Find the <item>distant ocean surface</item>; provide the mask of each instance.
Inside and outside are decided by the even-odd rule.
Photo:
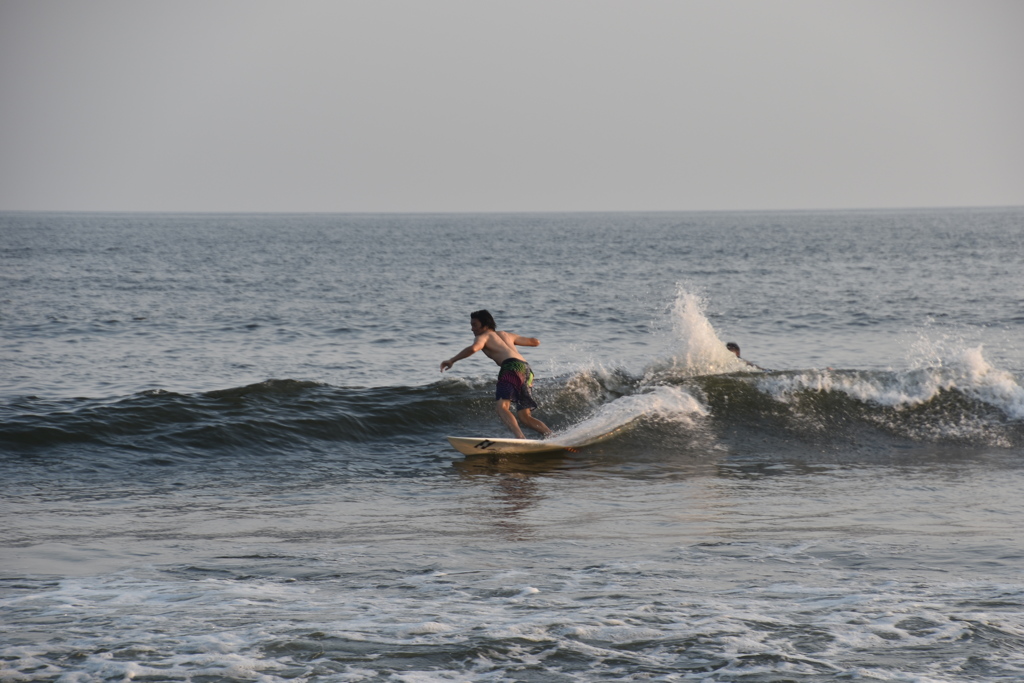
[[[737,213],[405,215],[192,215],[0,213],[0,681],[89,681],[708,681],[1020,681],[1024,672],[1024,208],[953,210]],[[496,365],[479,353],[441,375],[438,364],[472,342],[468,315],[489,308],[501,328],[540,338],[541,347],[522,349],[536,372],[537,415],[560,433],[618,435],[588,449],[538,456],[459,455],[444,436],[507,436],[492,410]],[[756,370],[724,349],[735,340]]]

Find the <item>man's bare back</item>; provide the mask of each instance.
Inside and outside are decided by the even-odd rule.
[[[515,348],[517,338],[522,341],[523,337],[507,331],[486,330],[477,337],[484,337],[483,353],[500,365],[510,358],[525,360],[521,354]]]

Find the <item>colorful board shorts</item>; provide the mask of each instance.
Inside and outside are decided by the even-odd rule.
[[[496,390],[496,400],[502,400],[507,399],[512,401],[516,412],[526,409],[535,409],[537,405],[532,396],[531,391],[534,376],[528,363],[519,359],[510,358],[503,362],[499,371]]]

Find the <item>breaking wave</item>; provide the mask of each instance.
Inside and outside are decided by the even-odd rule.
[[[989,366],[972,350],[966,365],[904,371],[812,370],[759,373],[741,372],[680,378],[672,376],[630,378],[621,373],[590,370],[539,384],[536,392],[543,409],[538,413],[565,438],[582,440],[619,429],[632,447],[657,448],[661,441],[650,433],[705,431],[726,438],[740,430],[753,440],[759,432],[846,444],[866,430],[898,440],[963,443],[1012,448],[1024,446],[1024,390],[1012,375]],[[259,384],[194,395],[152,391],[115,399],[46,400],[28,397],[3,405],[0,429],[0,453],[22,454],[113,449],[129,453],[171,455],[181,457],[215,457],[218,452],[325,452],[341,444],[404,443],[410,444],[441,443],[448,433],[490,434],[498,429],[487,384],[449,380],[422,387],[346,388],[287,380],[273,380]]]
[[[701,299],[681,290],[672,309],[673,347],[636,376],[620,368],[594,364],[567,375],[537,382],[538,414],[568,442],[618,431],[611,445],[654,452],[679,446],[665,435],[701,433],[701,448],[718,443],[732,449],[780,437],[791,443],[838,444],[849,450],[869,441],[873,449],[901,446],[908,442],[963,444],[1014,449],[1024,446],[1024,390],[1020,378],[987,362],[981,347],[953,349],[907,370],[810,369],[764,372],[729,353],[706,317]],[[283,378],[198,394],[151,391],[115,398],[49,399],[25,396],[0,405],[0,458],[73,454],[77,459],[112,452],[130,455],[127,460],[165,463],[181,459],[214,458],[227,453],[259,458],[260,454],[335,453],[344,445],[398,444],[441,453],[446,433],[493,435],[500,430],[494,415],[490,380],[446,379],[428,385],[358,388]]]

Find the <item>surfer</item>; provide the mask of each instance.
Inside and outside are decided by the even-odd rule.
[[[741,360],[749,366],[753,367],[759,370],[764,370],[751,362],[744,359],[740,356],[740,348],[738,344],[734,342],[728,342],[726,345],[727,350],[735,354],[735,356]]]
[[[475,337],[474,342],[451,358],[440,363],[440,372],[448,370],[458,361],[468,357],[481,350],[500,366],[496,391],[496,411],[499,417],[517,438],[525,438],[518,422],[545,436],[550,435],[553,431],[531,414],[532,409],[538,407],[530,392],[534,377],[529,365],[514,346],[540,346],[540,341],[535,338],[521,336],[511,332],[496,330],[496,322],[486,309],[471,313],[471,329]],[[517,407],[515,416],[509,409],[512,402]]]

